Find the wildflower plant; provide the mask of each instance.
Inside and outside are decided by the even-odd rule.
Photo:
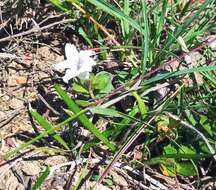
[[[196,65],[191,68],[180,68],[190,53],[204,48],[208,49],[209,42],[201,40],[204,35],[213,28],[212,23],[215,17],[214,10],[214,0],[207,0],[198,6],[192,4],[193,0],[183,5],[178,1],[144,1],[134,1],[122,0],[113,5],[110,1],[99,0],[71,1],[49,0],[53,5],[70,16],[75,17],[70,10],[71,6],[80,11],[85,17],[75,24],[80,26],[77,31],[82,31],[81,35],[87,44],[98,47],[105,51],[105,57],[109,57],[108,50],[118,49],[120,69],[112,74],[108,71],[92,72],[97,63],[93,58],[95,52],[91,50],[84,50],[78,51],[74,45],[69,43],[65,44],[65,60],[54,65],[54,69],[65,72],[63,82],[72,87],[73,95],[67,92],[58,83],[54,87],[57,93],[67,106],[66,114],[67,118],[61,123],[53,125],[35,112],[31,114],[46,131],[36,138],[16,149],[7,153],[4,158],[8,158],[47,135],[51,136],[67,151],[76,147],[75,143],[67,143],[56,131],[77,119],[81,126],[93,134],[75,154],[78,158],[82,152],[88,152],[93,148],[109,152],[107,159],[112,155],[112,159],[103,173],[98,179],[98,183],[101,183],[116,161],[121,159],[122,154],[126,154],[132,144],[139,145],[141,155],[138,161],[130,157],[124,161],[138,169],[145,164],[152,166],[157,165],[163,174],[169,176],[199,176],[199,162],[211,157],[216,153],[214,145],[216,124],[215,119],[215,98],[216,79],[215,72],[216,68],[215,63],[211,57],[208,65]],[[186,75],[190,76],[197,72],[203,76],[204,85],[199,86],[194,83],[189,88],[182,79]],[[106,120],[109,124],[98,127],[94,121],[100,117]],[[112,24],[115,29],[114,35],[109,34],[110,30],[105,28]],[[184,53],[182,44],[189,50]],[[166,66],[170,66],[173,70],[166,70]],[[80,79],[68,82],[76,77]],[[184,43],[179,43],[180,37]],[[134,4],[137,9],[133,9]],[[110,40],[109,45],[106,40]],[[175,68],[175,63],[179,64]]]

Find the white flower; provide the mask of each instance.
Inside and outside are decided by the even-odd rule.
[[[65,52],[66,60],[63,61],[54,65],[54,69],[57,70],[64,70],[66,69],[65,75],[62,78],[65,83],[68,83],[69,80],[75,77],[79,77],[82,80],[88,80],[89,78],[89,74],[92,70],[92,67],[97,64],[96,63],[90,56],[94,55],[95,53],[94,51],[88,50],[81,50],[79,53],[76,47],[72,44],[68,43],[65,46]]]

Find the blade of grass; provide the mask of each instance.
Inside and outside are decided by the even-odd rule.
[[[36,190],[40,188],[42,184],[46,179],[49,175],[50,171],[50,167],[46,167],[46,169],[38,179],[37,177],[37,179],[31,190]]]
[[[113,117],[117,117],[121,118],[130,119],[130,120],[142,123],[142,121],[141,120],[131,116],[118,111],[110,108],[104,108],[99,106],[97,107],[90,108],[90,111],[95,114],[106,115],[104,116]],[[147,112],[143,113],[146,117],[146,113]]]
[[[154,63],[158,62],[159,59],[160,61],[163,52],[175,41],[176,41],[178,37],[188,30],[188,28],[199,16],[202,11],[204,11],[205,8],[215,0],[206,0],[199,8],[194,15],[193,15],[186,20],[182,25],[178,26],[176,30],[173,35],[170,35],[168,39],[165,41],[163,49],[161,51],[154,61]]]
[[[133,19],[130,17],[126,15],[120,10],[114,6],[107,2],[103,0],[86,0],[89,2],[94,5],[98,8],[101,9],[107,13],[121,20],[124,20],[128,22],[129,24],[140,32],[142,33],[142,29],[138,23]]]
[[[123,20],[122,23],[122,32],[125,39],[127,38],[130,32],[129,25],[128,21]],[[129,16],[130,12],[130,4],[129,0],[124,0],[124,2],[123,11],[125,15]]]
[[[37,112],[32,111],[30,112],[31,114],[34,118],[41,126],[42,127],[46,130],[47,134],[48,134],[55,139],[58,143],[62,145],[65,149],[70,150],[70,149],[67,144],[61,137],[61,136],[56,133],[52,125],[44,118]]]
[[[25,149],[32,144],[39,141],[40,140],[47,135],[47,131],[44,131],[44,132],[40,134],[34,138],[18,146],[18,147],[7,152],[3,155],[0,158],[4,160],[6,160],[12,156],[16,154],[20,151]],[[54,129],[54,130],[58,130],[64,126],[68,123],[74,120],[80,115],[86,112],[88,110],[82,110],[82,111],[70,117],[61,123],[60,123],[54,127],[54,128],[49,130],[48,132],[50,132]]]
[[[112,139],[116,140],[122,131],[127,127],[129,127],[127,126],[132,124],[129,124],[133,121],[132,120],[131,118],[126,118],[122,120],[119,124],[119,126],[117,123],[117,128],[113,130],[113,134]],[[136,107],[135,107],[128,113],[128,117],[129,116],[134,118],[135,116],[139,111],[140,110]]]
[[[127,117],[124,118],[119,125],[117,123],[117,127],[113,129],[114,128],[108,128],[104,131],[103,132],[104,135],[108,137],[109,137],[109,135],[112,140],[116,140],[121,132],[127,127],[128,127],[129,123],[134,120],[135,117],[134,117],[138,112],[138,108],[136,108],[132,109],[128,114]],[[98,140],[96,139],[94,139],[90,141],[85,144],[83,150],[85,151],[89,149],[91,147],[95,146],[98,142]]]
[[[216,78],[213,77],[212,73],[208,72],[201,72],[201,74],[211,82],[210,84],[215,87],[216,87]]]
[[[147,107],[142,99],[137,93],[138,92],[133,91],[135,92],[132,92],[132,94],[136,99],[138,103],[138,105],[141,115],[142,119],[144,119],[147,115],[147,111],[148,111]]]
[[[167,10],[167,2],[168,4],[167,0],[163,0],[162,9],[161,14],[157,16],[157,22],[153,24],[156,24],[156,37],[153,38],[153,44],[152,42],[153,46],[155,43],[158,47],[160,44],[160,40],[164,26],[165,22],[165,17]]]
[[[108,147],[113,151],[115,150],[115,146],[101,133],[100,132],[94,125],[93,123],[89,121],[90,120],[86,117],[87,116],[83,114],[79,116],[78,117],[78,118],[82,125],[92,133],[99,139]],[[54,87],[56,91],[66,104],[71,111],[75,114],[79,113],[80,112],[80,108],[77,105],[68,95],[60,86],[60,85],[55,84]]]
[[[142,73],[144,74],[146,70],[146,66],[149,52],[149,32],[148,21],[147,6],[145,2],[145,0],[143,0],[141,1],[142,9],[142,13],[143,23],[141,24],[145,25],[141,27],[143,27],[143,35],[144,37],[142,41],[142,56],[141,65]]]
[[[151,84],[151,83],[166,79],[173,77],[175,77],[183,75],[190,74],[196,72],[204,72],[216,70],[216,66],[204,66],[202,67],[193,68],[189,69],[186,69],[174,72],[168,73],[160,74],[157,76],[151,78],[151,79],[144,81],[144,83],[142,84],[146,85]]]
[[[48,1],[60,10],[66,13],[67,14],[72,16],[72,12],[69,8],[66,3],[59,0],[48,0]]]
[[[98,114],[103,115],[110,117],[120,117],[125,118],[125,116],[116,110],[114,109],[106,108],[98,107],[94,107],[89,110],[94,114]]]

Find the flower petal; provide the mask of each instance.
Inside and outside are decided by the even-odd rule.
[[[88,71],[84,71],[86,72],[83,72],[78,75],[79,79],[84,80],[88,80],[89,79],[89,75],[90,75]]]
[[[71,64],[68,60],[64,60],[64,61],[58,63],[54,65],[54,69],[57,70],[63,70],[69,68],[70,68]]]
[[[65,83],[68,83],[69,80],[78,76],[80,73],[76,70],[67,69],[64,76],[62,78]]]
[[[76,47],[74,47],[76,46],[70,43],[67,43],[65,46],[65,55],[68,60],[73,60],[73,62],[78,64],[79,58],[79,53]]]
[[[83,62],[83,64],[81,64],[81,66],[79,70],[78,69],[79,73],[86,72],[87,71],[88,72],[92,72],[93,68],[93,66],[90,62],[92,61],[87,61],[89,62]]]
[[[81,57],[85,56],[89,57],[96,54],[95,53],[95,52],[91,50],[81,50],[79,53],[80,58]]]
[[[92,70],[92,68],[95,64],[96,66],[96,63],[93,58],[89,57],[89,55],[87,55],[93,51],[80,51],[79,56],[80,56],[79,65],[79,69],[81,69],[83,71],[87,71],[91,72]],[[85,54],[86,53],[88,54]]]

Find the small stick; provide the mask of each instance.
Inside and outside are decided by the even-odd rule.
[[[36,33],[49,28],[54,26],[57,25],[71,22],[74,20],[72,19],[66,19],[64,20],[63,20],[56,22],[50,24],[42,27],[40,28],[34,26],[34,27],[26,31],[20,33],[5,37],[6,38],[2,38],[1,37],[0,42],[9,41],[14,38],[16,38],[28,35],[32,33]]]
[[[18,58],[16,55],[8,53],[0,53],[0,58],[9,58],[14,59]]]
[[[62,115],[52,107],[43,97],[43,95],[42,97],[39,93],[38,95],[39,99],[50,109],[53,113],[57,115]]]
[[[155,118],[155,116],[154,116],[147,122],[149,123],[147,123],[142,126],[138,130],[129,140],[126,144],[122,146],[118,152],[116,154],[111,162],[107,167],[100,177],[96,184],[97,185],[98,185],[102,182],[105,177],[109,172],[117,161],[121,156],[129,147],[138,137],[149,124],[150,126],[150,124]]]
[[[20,114],[20,111],[16,110],[13,110],[15,111],[11,113],[7,118],[8,119],[3,120],[5,119],[1,119],[0,128],[1,128],[7,124],[15,117]]]
[[[118,41],[116,41],[114,37],[111,35],[109,33],[105,27],[99,23],[86,11],[78,5],[76,3],[72,2],[72,5],[75,7],[81,12],[91,21],[100,29],[107,35],[107,37],[113,41],[113,43],[117,44],[115,45],[120,45]]]
[[[89,162],[91,162],[93,164],[99,164],[97,163],[104,164],[109,164],[109,161],[107,160],[101,160],[96,158],[92,158],[90,161],[89,158],[82,158],[80,159],[71,161],[59,164],[51,167],[49,175],[47,179],[50,179],[52,175],[62,167],[69,166],[70,164],[70,171],[72,170],[79,165]],[[134,174],[136,175],[140,175],[140,172],[138,170],[134,169],[130,166],[125,164],[119,163],[121,162],[116,162],[112,167],[119,168],[121,172],[122,170],[129,171]],[[168,189],[165,186],[155,179],[150,176],[151,175],[145,174],[145,176],[146,180],[147,180],[154,185],[160,188],[161,189]]]

